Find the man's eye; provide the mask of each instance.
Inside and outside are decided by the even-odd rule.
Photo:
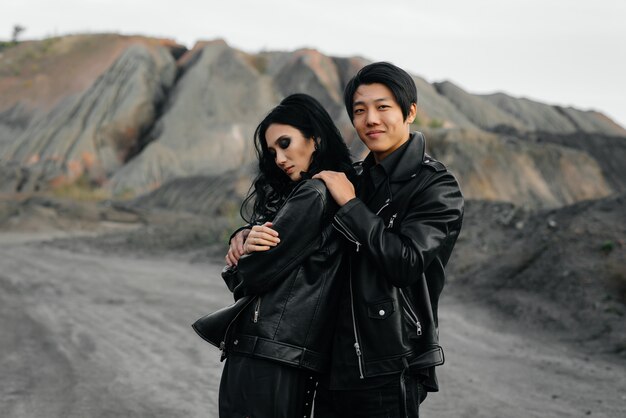
[[[381,109],[385,109],[391,107],[388,105],[381,105],[377,108]]]
[[[363,109],[354,109],[354,113],[353,111],[354,114],[359,114],[363,113]]]
[[[281,149],[287,149],[289,146],[291,141],[289,138],[285,138],[280,140],[279,139],[278,145],[279,145]]]

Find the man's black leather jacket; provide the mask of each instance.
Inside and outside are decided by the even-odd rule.
[[[445,268],[460,231],[462,222],[464,203],[457,181],[444,165],[425,154],[425,142],[422,133],[412,134],[399,162],[388,168],[386,181],[372,192],[366,203],[356,197],[340,208],[334,216],[333,225],[352,244],[353,249],[349,251],[349,273],[354,339],[354,355],[358,357],[360,378],[386,375],[409,369],[430,377],[430,383],[426,381],[427,390],[437,390],[433,366],[443,364],[443,353],[439,345],[437,311],[439,297],[445,282]]]
[[[268,251],[251,253],[240,258],[237,268],[226,268],[222,275],[236,299],[251,295],[250,302],[237,318],[229,331],[225,349],[226,353],[235,353],[278,361],[288,365],[323,372],[328,366],[340,289],[340,280],[347,277],[341,272],[342,242],[331,223],[334,214],[338,208],[322,180],[303,180],[294,190],[273,221],[273,228],[279,232],[280,243]]]

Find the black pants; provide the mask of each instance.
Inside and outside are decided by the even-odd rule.
[[[219,417],[224,418],[279,418],[310,417],[313,398],[317,381],[316,377],[312,372],[284,365],[277,362],[231,354],[226,360],[223,371],[219,391]]]
[[[405,376],[405,394],[403,398],[400,382],[400,378],[378,388],[361,390],[330,390],[320,386],[317,391],[315,401],[314,418],[404,418],[408,417],[415,418],[419,417],[419,405],[426,397],[427,393],[415,376]],[[407,407],[402,407],[403,402]]]

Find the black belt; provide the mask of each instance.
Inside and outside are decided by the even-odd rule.
[[[229,343],[228,351],[260,358],[272,359],[291,366],[304,368],[318,372],[324,371],[327,367],[329,363],[329,357],[318,352],[301,347],[259,337],[246,335],[233,335]]]
[[[404,368],[400,376],[400,381],[401,401],[400,410],[402,416],[408,418],[415,418],[419,417],[419,404],[421,396],[420,390],[424,390],[419,383],[417,388],[418,392],[418,399],[415,400],[415,405],[408,405],[406,381],[407,374],[414,374],[421,369],[429,367],[442,365],[444,362],[444,357],[442,348],[438,346],[427,351],[413,359],[409,362],[406,358],[403,358]]]

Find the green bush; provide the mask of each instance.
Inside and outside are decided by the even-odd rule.
[[[6,49],[10,48],[16,45],[17,45],[17,43],[9,41],[0,41],[0,52],[1,52]]]
[[[443,121],[438,119],[431,119],[428,126],[433,129],[435,129],[443,127]]]
[[[601,251],[607,254],[611,253],[615,248],[615,242],[609,240],[603,242],[600,247]]]

